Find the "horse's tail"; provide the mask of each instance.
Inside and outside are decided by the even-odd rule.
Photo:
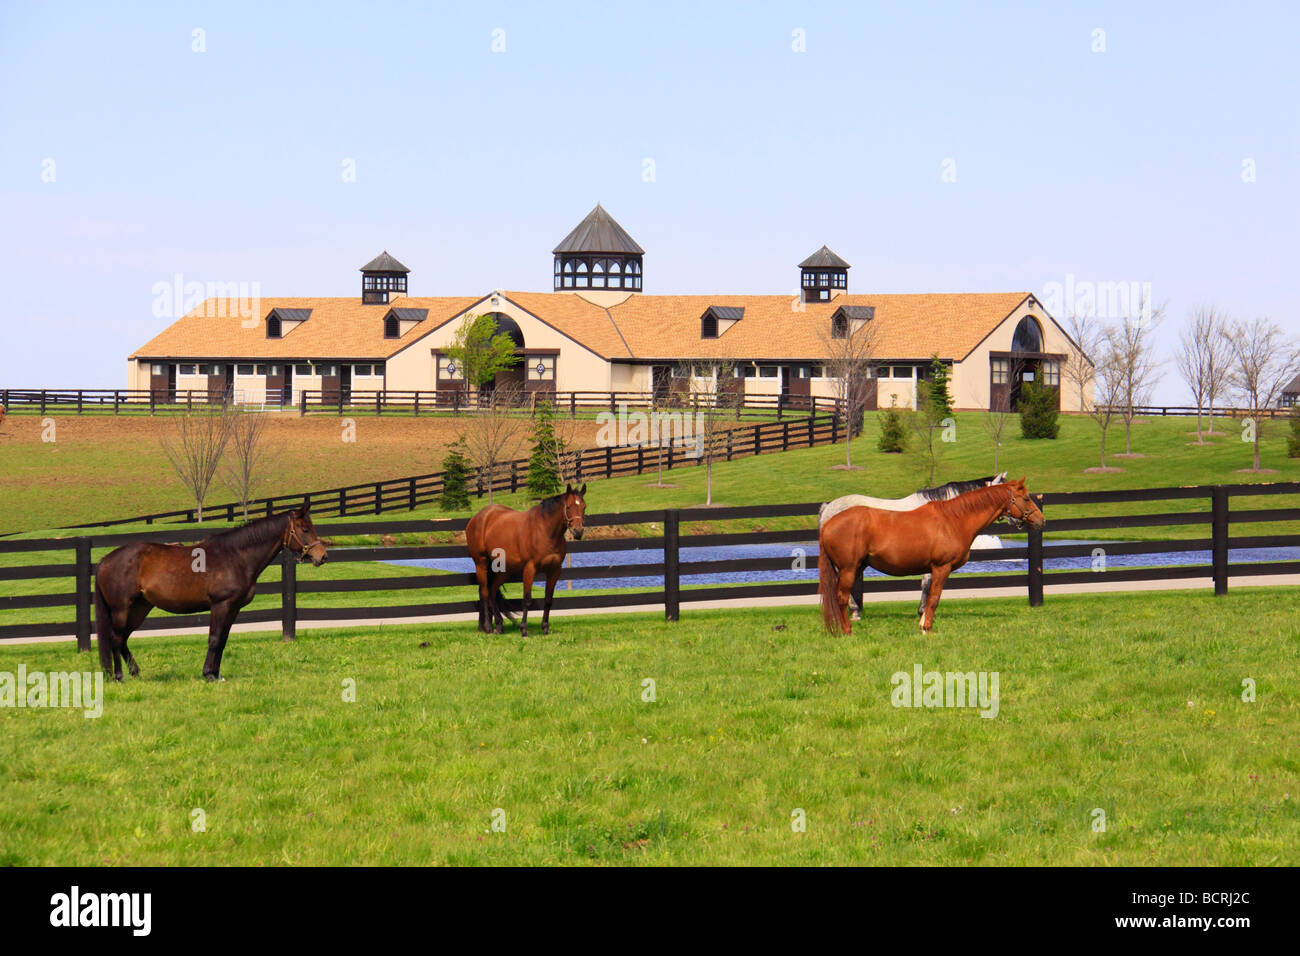
[[[98,650],[102,668],[110,674],[114,671],[113,656],[113,644],[114,640],[110,609],[100,589],[96,578],[93,584],[94,601]]]
[[[819,555],[818,559],[819,579],[819,595],[824,625],[829,633],[838,635],[843,633],[846,626],[838,599],[838,583],[839,571],[828,554],[823,533],[823,529],[819,529]]]
[[[504,593],[504,584],[497,590],[496,601],[496,606],[497,610],[512,622],[518,620],[517,614],[512,613],[507,604]]]

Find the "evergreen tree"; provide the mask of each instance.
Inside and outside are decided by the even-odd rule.
[[[470,506],[468,483],[470,465],[465,452],[463,435],[451,445],[443,461],[443,491],[440,503],[443,511],[467,510]]]
[[[1022,436],[1027,439],[1056,439],[1059,430],[1058,417],[1058,397],[1056,389],[1041,384],[1036,381],[1030,381],[1023,385],[1020,394],[1020,412]]]
[[[560,441],[554,431],[553,408],[548,399],[537,404],[533,427],[533,446],[529,460],[526,487],[530,495],[535,498],[545,498],[560,492],[561,484],[558,467],[561,452]]]
[[[939,359],[937,355],[933,355],[931,359],[929,380],[919,383],[918,390],[923,396],[923,403],[930,408],[930,416],[936,421],[940,421],[953,415],[952,398],[950,392],[948,365]]]
[[[877,447],[882,451],[888,453],[898,453],[905,450],[907,443],[907,432],[903,414],[895,405],[891,403],[891,407],[882,412],[879,417],[881,432]]]
[[[1290,419],[1291,435],[1287,437],[1288,457],[1293,458],[1300,458],[1300,406],[1294,407],[1289,415]]]

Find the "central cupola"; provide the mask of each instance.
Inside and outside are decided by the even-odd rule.
[[[599,203],[554,249],[554,290],[580,290],[601,289],[642,291],[642,262],[644,251]]]
[[[363,280],[362,293],[362,301],[366,304],[387,304],[391,295],[407,295],[407,280],[410,270],[392,256],[386,250],[361,268]]]

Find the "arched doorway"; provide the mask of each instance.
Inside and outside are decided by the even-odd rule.
[[[1062,356],[1045,352],[1045,335],[1039,320],[1034,315],[1025,315],[1020,320],[1013,333],[1009,352],[990,352],[990,410],[1015,412],[1019,409],[1021,393],[1028,382],[1038,382],[1059,389],[1059,372]]]
[[[493,394],[499,389],[505,388],[517,392],[518,400],[522,401],[526,387],[527,371],[524,361],[525,349],[525,340],[521,327],[508,315],[501,312],[491,312],[486,314],[496,322],[497,334],[506,334],[514,341],[516,360],[511,367],[498,372],[493,380],[480,387],[480,392],[485,398]]]

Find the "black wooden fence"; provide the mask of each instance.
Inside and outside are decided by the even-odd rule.
[[[320,490],[253,499],[247,504],[250,518],[308,504],[314,515],[347,517],[406,510],[437,502],[443,494],[443,471]],[[844,426],[836,416],[820,414],[734,427],[716,435],[713,451],[714,461],[728,461],[749,456],[837,442],[843,439]],[[572,468],[577,481],[650,473],[660,467],[660,448],[650,445],[592,447],[575,453]],[[491,490],[515,493],[526,483],[528,458],[499,463],[489,475],[481,469],[470,469],[470,488],[479,498]],[[135,523],[195,523],[198,516],[194,508],[79,524],[68,528],[93,528]],[[696,444],[688,441],[673,446],[666,441],[661,453],[664,470],[704,463]],[[204,507],[205,520],[243,520],[244,506],[236,501]]]
[[[1056,544],[1031,531],[1024,545],[972,551],[972,563],[1027,558],[1027,572],[961,574],[950,581],[950,588],[1023,588],[1031,606],[1042,605],[1045,585],[1211,578],[1216,594],[1226,594],[1229,577],[1300,573],[1300,561],[1228,562],[1231,549],[1300,547],[1300,533],[1230,536],[1233,524],[1300,521],[1300,508],[1231,508],[1232,498],[1300,494],[1300,483],[1052,493],[1038,497],[1053,533],[1160,526],[1203,526],[1207,536],[1188,539],[1103,543],[1107,555],[1172,553],[1209,550],[1211,564],[1044,572],[1045,559],[1090,556],[1097,544]],[[648,536],[585,540],[568,545],[572,553],[647,550],[645,562],[565,569],[564,579],[580,582],[612,578],[653,577],[662,579],[660,586],[618,593],[558,594],[555,609],[662,607],[667,620],[678,620],[682,605],[704,601],[807,596],[817,593],[815,580],[682,586],[684,576],[740,572],[793,570],[795,555],[767,558],[739,557],[720,560],[683,560],[684,548],[729,548],[760,544],[808,545],[804,563],[815,568],[817,503],[589,514],[587,526],[653,526]],[[301,576],[287,554],[282,559],[278,607],[245,609],[238,620],[276,625],[291,639],[300,621],[362,621],[410,617],[436,617],[476,611],[474,600],[437,600],[445,588],[472,585],[473,575],[453,573],[342,579],[317,578],[308,567]],[[171,541],[194,540],[183,530],[52,539],[0,541],[0,562],[35,553],[61,556],[56,563],[0,565],[0,590],[13,590],[15,581],[67,581],[72,589],[50,594],[19,594],[0,597],[0,639],[76,634],[79,649],[90,649],[93,554],[135,540]],[[330,564],[467,557],[462,544],[376,546],[343,542],[330,548]],[[319,525],[321,535],[341,539],[363,535],[405,535],[464,531],[466,519]],[[1202,510],[1052,518],[1053,507],[1152,501],[1206,505]],[[315,594],[358,594],[393,591],[410,592],[411,601],[398,605],[302,606],[298,597]],[[683,533],[683,525],[774,518],[808,518],[805,526],[791,530]],[[169,615],[155,611],[140,630],[207,626],[207,615]],[[870,576],[861,585],[865,592],[917,592],[916,580]],[[23,622],[21,611],[50,608],[69,609],[68,618],[55,622]],[[991,531],[1015,534],[1008,526],[995,525]],[[277,594],[276,584],[266,584],[263,593]],[[518,600],[518,584],[510,595]]]

